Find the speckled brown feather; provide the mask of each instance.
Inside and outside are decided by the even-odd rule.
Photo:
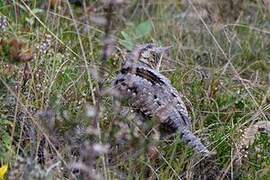
[[[152,117],[170,132],[179,132],[182,139],[186,144],[200,154],[208,156],[210,153],[204,145],[200,141],[190,130],[190,123],[188,113],[185,105],[181,97],[182,97],[171,84],[169,80],[158,71],[158,65],[164,49],[152,44],[147,44],[136,47],[127,57],[127,58],[123,64],[121,69],[114,82],[114,87],[119,93],[121,99],[128,99],[132,107],[137,109],[147,117]]]

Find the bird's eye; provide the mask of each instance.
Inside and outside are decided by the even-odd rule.
[[[144,48],[148,49],[153,48],[153,44],[149,44]]]
[[[141,51],[148,51],[154,47],[153,44],[149,44],[147,45],[141,49],[143,50]]]

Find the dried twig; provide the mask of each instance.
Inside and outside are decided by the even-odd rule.
[[[99,130],[99,125],[100,114],[102,94],[103,89],[104,77],[105,68],[108,60],[113,48],[113,39],[111,34],[112,18],[114,5],[117,4],[117,0],[109,0],[107,4],[106,2],[104,10],[106,14],[105,19],[106,17],[106,22],[104,27],[104,31],[105,31],[103,43],[104,43],[101,59],[101,65],[98,71],[98,81],[95,94],[96,103],[95,104],[95,108],[96,112],[94,118],[94,122],[93,127],[97,129],[98,129],[99,133],[99,140],[101,140],[101,134]],[[104,179],[107,179],[106,174],[106,167],[105,158],[106,157],[102,156],[103,167],[104,175]]]
[[[256,123],[251,125],[245,130],[241,140],[236,146],[236,151],[234,152],[235,162],[237,164],[241,164],[242,162],[243,157],[246,157],[248,152],[247,151],[250,145],[251,146],[254,142],[257,133],[263,132],[266,133],[270,136],[270,121],[259,121]]]
[[[98,82],[96,90],[96,105],[95,103],[96,113],[94,119],[94,127],[97,128],[98,126],[100,115],[100,111],[101,93],[103,88],[104,78],[104,69],[111,53],[112,45],[113,41],[111,37],[111,33],[112,17],[114,2],[115,1],[111,0],[107,3],[109,4],[106,4],[104,9],[106,13],[106,22],[104,32],[105,30],[104,39],[104,44],[102,53],[101,62],[102,62],[98,73]]]

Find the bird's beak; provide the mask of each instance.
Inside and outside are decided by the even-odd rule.
[[[171,46],[168,46],[164,47],[160,47],[159,46],[158,51],[161,55],[164,54],[168,54],[170,49],[173,47]]]

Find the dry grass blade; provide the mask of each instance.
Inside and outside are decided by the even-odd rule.
[[[6,175],[10,179],[36,179],[95,179],[207,179],[226,179],[229,175],[231,179],[269,179],[270,146],[268,136],[270,132],[269,124],[270,110],[269,18],[270,0],[171,0],[167,1],[161,0],[128,1],[118,0],[48,0],[44,1],[32,0],[0,0],[0,166],[9,165]],[[158,64],[161,73],[167,77],[178,92],[182,92],[191,120],[192,132],[200,137],[209,150],[216,152],[216,156],[211,159],[197,157],[191,149],[186,147],[178,137],[168,135],[162,131],[151,117],[148,121],[136,114],[137,108],[128,109],[127,113],[119,110],[124,107],[130,107],[128,100],[124,99],[121,106],[113,101],[111,97],[123,97],[111,85],[128,53],[136,44],[154,43],[160,46],[171,46],[169,57],[164,56]],[[141,73],[152,81],[150,73]],[[149,103],[143,107],[154,106]],[[147,58],[147,53],[141,55]]]
[[[236,164],[240,164],[242,163],[243,157],[247,157],[247,151],[248,149],[254,142],[257,134],[263,132],[268,134],[270,138],[270,121],[259,121],[256,123],[251,125],[247,128],[245,130],[240,141],[236,146],[236,148],[234,154]]]

